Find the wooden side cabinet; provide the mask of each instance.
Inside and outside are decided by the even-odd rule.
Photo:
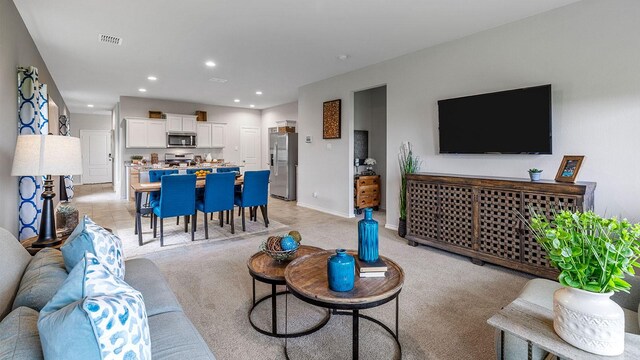
[[[380,175],[357,175],[354,180],[354,209],[358,215],[360,214],[364,208],[373,208],[377,211],[380,204]]]
[[[555,279],[558,273],[546,260],[545,252],[533,237],[526,224],[520,219],[519,213],[529,220],[529,209],[533,208],[551,218],[555,211],[564,209],[574,211],[592,210],[596,184],[592,182],[581,182],[573,184],[561,183],[553,181],[540,181],[532,182],[527,179],[497,178],[477,178],[468,176],[437,174],[409,174],[407,178],[407,237],[410,245],[424,244],[471,257],[474,263],[489,262],[544,277]]]

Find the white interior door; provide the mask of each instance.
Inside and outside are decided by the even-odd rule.
[[[80,130],[80,135],[82,150],[82,157],[83,167],[82,184],[103,183],[107,183],[112,182],[111,145],[111,130]]]
[[[244,166],[244,171],[260,170],[261,168],[258,161],[261,157],[261,145],[260,128],[256,127],[241,127],[241,161]]]

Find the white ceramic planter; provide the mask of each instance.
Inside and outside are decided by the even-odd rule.
[[[555,291],[553,299],[554,321],[554,330],[563,340],[576,347],[595,354],[610,356],[621,355],[624,351],[624,314],[622,308],[610,299],[614,292],[602,293],[596,293],[568,287],[564,287]]]

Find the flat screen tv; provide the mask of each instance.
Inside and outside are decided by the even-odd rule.
[[[501,154],[552,154],[551,84],[533,87],[442,100],[438,101],[439,123],[439,153],[478,154],[496,153]]]

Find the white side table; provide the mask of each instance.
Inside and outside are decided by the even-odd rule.
[[[556,334],[553,328],[553,312],[550,310],[522,299],[516,299],[488,320],[488,324],[496,328],[500,333],[497,359],[504,359],[503,349],[504,337],[505,332],[513,335],[526,341],[528,345],[528,355],[531,360],[532,347],[536,346],[556,355],[560,359],[590,360],[599,359],[621,360],[640,359],[640,335],[625,333],[625,354],[615,357],[604,357],[583,351],[567,343]]]

